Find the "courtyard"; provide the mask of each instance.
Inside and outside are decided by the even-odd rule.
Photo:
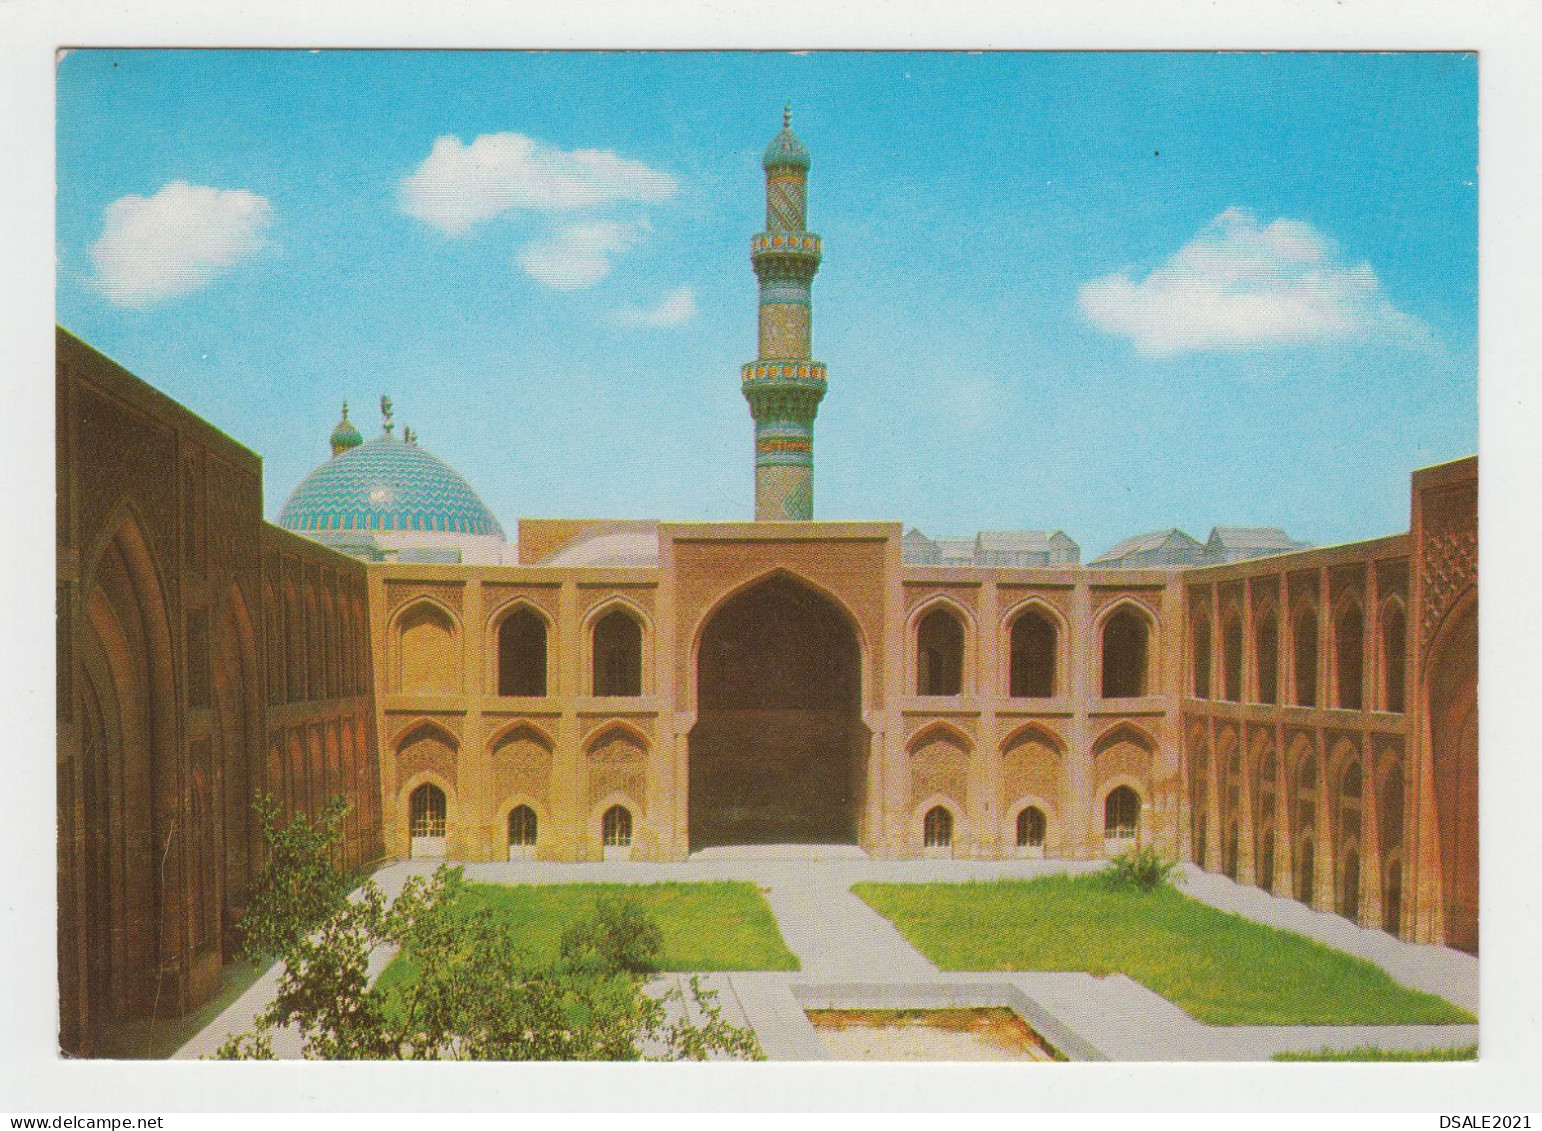
[[[476,898],[489,902],[536,954],[551,947],[563,924],[601,895],[625,888],[650,910],[665,936],[660,989],[697,975],[721,996],[729,1020],[754,1030],[770,1060],[821,1060],[851,1055],[850,1033],[834,1034],[822,1019],[841,1012],[888,1018],[1014,1015],[1061,1060],[1266,1060],[1284,1055],[1459,1054],[1477,1043],[1477,959],[1449,948],[1413,944],[1186,865],[1181,887],[1117,899],[1091,876],[1100,864],[1062,861],[877,861],[845,846],[718,853],[683,864],[510,862],[465,864]],[[271,969],[176,1055],[180,1058],[207,1056],[230,1032],[242,1030],[272,994],[278,974]],[[909,1024],[894,1037],[859,1043],[864,1060],[963,1056],[957,1025],[939,1025],[935,1044]],[[392,897],[410,875],[432,872],[434,861],[387,864],[375,878]],[[405,957],[376,953],[370,977],[411,977]]]

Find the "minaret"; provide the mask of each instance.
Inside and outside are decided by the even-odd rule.
[[[759,281],[759,359],[742,367],[742,387],[755,423],[755,517],[757,521],[811,520],[813,511],[813,423],[826,388],[825,365],[811,360],[811,284],[821,259],[820,238],[806,230],[806,186],[810,159],[806,149],[790,129],[791,107],[784,110],[784,127],[770,143],[763,158],[766,180],[766,230],[752,238],[752,262]]]

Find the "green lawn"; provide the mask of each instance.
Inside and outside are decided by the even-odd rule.
[[[709,883],[504,885],[469,883],[467,897],[492,907],[529,953],[540,960],[556,957],[563,927],[591,909],[600,895],[624,895],[636,900],[657,923],[664,939],[660,965],[664,971],[798,970],[798,961],[786,946],[768,905],[755,885],[747,882],[717,882]],[[380,986],[411,980],[415,973],[409,959],[400,956],[381,974]]]
[[[1168,886],[1149,892],[1113,889],[1097,874],[1076,877],[1054,876],[1031,880],[944,884],[858,884],[852,890],[877,911],[889,918],[918,950],[944,970],[1087,971],[1098,975],[1121,972],[1149,987],[1204,1023],[1219,1025],[1268,1024],[1434,1024],[1474,1022],[1469,1014],[1438,997],[1402,987],[1378,967],[1291,932],[1271,928],[1197,902]]]
[[[1434,1048],[1422,1050],[1389,1050],[1366,1046],[1348,1050],[1338,1051],[1325,1048],[1316,1052],[1286,1052],[1275,1054],[1272,1059],[1276,1061],[1307,1062],[1418,1062],[1441,1061],[1472,1061],[1477,1059],[1477,1045],[1468,1045],[1451,1048]]]

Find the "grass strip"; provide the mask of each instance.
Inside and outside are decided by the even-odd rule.
[[[1306,937],[1210,907],[1166,886],[1147,892],[1112,888],[1100,874],[947,884],[857,884],[853,892],[892,922],[921,953],[945,971],[1034,970],[1125,974],[1168,999],[1201,1022],[1214,1025],[1472,1024],[1476,1018],[1438,996],[1403,987],[1372,962],[1342,953]]]

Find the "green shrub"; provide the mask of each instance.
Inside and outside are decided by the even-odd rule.
[[[1155,847],[1148,846],[1128,851],[1115,857],[1107,870],[1103,874],[1108,885],[1115,889],[1132,889],[1149,892],[1169,883],[1182,880],[1182,874],[1177,872],[1178,862],[1164,858]]]
[[[601,895],[591,912],[570,924],[561,935],[560,954],[565,961],[580,966],[595,965],[607,972],[615,971],[642,974],[657,971],[663,947],[663,935],[658,925],[635,900],[625,896]]]

